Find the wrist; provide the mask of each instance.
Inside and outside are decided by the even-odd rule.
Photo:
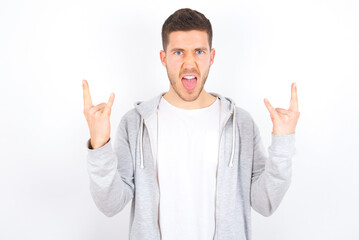
[[[107,144],[110,140],[110,138],[108,138],[108,140],[104,142],[98,142],[92,141],[92,138],[90,141],[89,148],[92,149],[97,149],[102,147]]]

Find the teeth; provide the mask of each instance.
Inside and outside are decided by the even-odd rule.
[[[186,76],[183,78],[190,79],[194,79],[196,77],[194,76]]]

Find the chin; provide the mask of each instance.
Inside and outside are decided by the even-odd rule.
[[[185,89],[184,88],[182,94],[179,95],[180,98],[185,101],[190,102],[197,100],[197,99],[199,96],[201,92],[197,92],[199,91],[196,89],[195,89],[191,92],[189,92]]]

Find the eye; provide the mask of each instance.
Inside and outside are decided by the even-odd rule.
[[[180,51],[177,51],[176,50],[175,55],[179,55],[183,52]]]
[[[198,54],[202,54],[204,52],[202,50],[198,50],[196,51]]]

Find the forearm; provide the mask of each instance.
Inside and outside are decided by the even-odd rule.
[[[291,181],[292,167],[292,158],[295,152],[294,141],[295,143],[295,134],[285,135],[276,135],[272,134],[272,143],[268,150],[268,158],[265,158],[265,154],[262,147],[257,148],[258,153],[257,154],[261,159],[256,160],[266,163],[263,167],[259,168],[254,172],[254,176],[252,180],[251,193],[251,202],[253,209],[265,216],[269,216],[276,210],[289,187]]]
[[[105,145],[100,148],[92,150],[88,148],[87,162],[87,166],[90,182],[90,192],[97,207],[107,216],[112,216],[121,211],[128,202],[132,199],[133,195],[131,187],[124,182],[117,168],[118,162],[115,153],[112,148],[111,141],[108,141]]]

